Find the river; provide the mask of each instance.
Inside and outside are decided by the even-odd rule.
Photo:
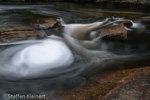
[[[144,65],[149,65],[150,55],[149,51],[150,39],[149,40],[150,32],[149,25],[143,23],[138,20],[139,17],[149,16],[150,14],[147,10],[144,12],[142,8],[138,10],[132,9],[131,8],[129,12],[126,8],[119,9],[114,7],[114,5],[108,6],[102,6],[91,4],[87,4],[61,3],[56,2],[54,3],[22,3],[0,2],[0,27],[9,26],[26,26],[33,27],[34,25],[43,23],[46,18],[62,18],[66,23],[85,24],[90,23],[111,17],[124,18],[133,20],[133,25],[131,33],[126,40],[118,40],[100,39],[100,41],[105,48],[102,50],[90,50],[82,46],[78,40],[66,35],[63,37],[51,37],[40,40],[30,40],[19,42],[12,43],[8,44],[2,43],[0,45],[0,68],[0,94],[23,94],[21,95],[30,94],[47,94],[57,90],[75,87],[82,83],[86,81],[87,78],[95,74],[100,72],[104,69],[110,68],[116,66],[118,67],[123,66],[134,67]]]

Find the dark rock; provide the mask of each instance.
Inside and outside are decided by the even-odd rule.
[[[146,17],[143,17],[139,18],[140,21],[145,24],[150,24],[150,16]]]
[[[118,22],[121,23],[126,27],[131,27],[133,24],[134,23],[130,20],[126,20]]]

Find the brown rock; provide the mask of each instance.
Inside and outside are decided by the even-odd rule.
[[[21,26],[23,27],[17,27],[9,26],[7,27],[0,27],[0,42],[5,42],[9,41],[10,42],[15,41],[29,39],[34,39],[32,38],[37,39],[41,36],[39,35],[38,30],[41,30],[41,27],[27,27]],[[56,28],[53,26],[57,23],[56,22],[54,18],[48,18],[50,19],[46,19],[45,22],[46,23],[40,24],[44,30],[47,30],[50,31],[48,30],[49,28],[51,33],[49,34],[52,34],[52,31],[54,33],[58,31],[58,28]],[[36,29],[37,31],[35,31]]]
[[[45,22],[52,23],[56,23],[56,22],[55,18],[49,18],[45,20]]]
[[[8,26],[10,27],[0,27],[0,34],[4,32],[17,31],[33,31],[35,29],[31,27],[14,27]]]
[[[46,18],[45,23],[39,25],[42,25],[44,29],[48,29],[54,27],[55,23],[56,25],[56,20],[53,18],[48,18],[50,19],[47,19]]]
[[[0,42],[12,42],[21,40],[32,39],[38,39],[39,38],[39,34],[33,29],[35,28],[25,27],[1,27],[0,30],[1,30],[0,33]]]
[[[107,95],[103,97],[103,100],[139,100],[137,99],[142,100],[149,100],[150,96],[149,98],[150,94],[149,95],[150,87],[150,77],[149,79],[150,73],[150,67],[146,67],[148,68],[143,68],[145,69],[141,68],[139,69],[135,72],[122,80],[124,82],[119,86],[110,91]]]
[[[149,80],[150,72],[150,67],[141,67],[143,68],[139,68],[120,70],[116,70],[104,72],[96,75],[87,80],[87,81],[88,82],[84,83],[78,87],[73,89],[65,90],[57,92],[55,92],[49,95],[47,99],[54,100],[135,100],[139,99],[148,100],[149,96],[150,86],[149,87],[150,78]]]
[[[38,26],[34,29],[38,30],[42,30],[41,29],[46,32],[47,35],[55,34],[59,34],[62,33],[61,28],[62,28],[59,24],[59,22],[58,24],[54,18],[48,18],[50,19],[46,19],[45,22],[45,23],[37,25]],[[39,33],[40,33],[40,32],[39,31]]]
[[[131,27],[133,24],[134,23],[130,20],[126,20],[118,22],[121,23],[125,26],[127,27]]]
[[[100,30],[100,35],[103,37],[113,39],[126,39],[127,37],[127,32],[124,27],[124,26],[121,22],[120,24],[113,26],[105,27]]]

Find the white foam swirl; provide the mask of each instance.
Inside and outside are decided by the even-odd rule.
[[[10,76],[18,78],[22,78],[38,77],[42,75],[47,74],[48,70],[50,70],[54,68],[69,66],[74,60],[73,55],[67,45],[61,41],[51,39],[47,40],[43,40],[43,41],[39,43],[35,43],[28,46],[26,46],[20,50],[18,49],[17,53],[15,55],[13,51],[17,51],[12,49],[17,49],[16,46],[11,47],[11,49],[8,49],[7,52],[9,52],[11,57],[10,62],[9,60],[4,63],[0,66],[1,74],[6,73],[8,73],[7,76],[11,75]],[[6,57],[2,58],[0,59],[9,59]],[[22,45],[21,46],[22,48]],[[12,66],[9,66],[10,65]]]

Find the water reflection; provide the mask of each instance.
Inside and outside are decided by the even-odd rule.
[[[31,25],[36,23],[37,24],[45,21],[43,19],[49,16],[53,16],[54,17],[58,16],[63,12],[55,10],[54,10],[51,5],[0,5],[0,20],[1,26],[13,26],[18,25],[16,26],[23,25],[21,26],[26,25]]]
[[[84,8],[82,4],[66,3],[39,3],[35,4],[31,3],[27,4],[21,4],[14,3],[14,4],[10,2],[5,2],[7,3],[0,3],[0,26],[4,26],[25,25],[30,25],[38,24],[44,22],[44,19],[50,17],[48,16],[55,17],[64,17],[62,18],[67,20],[65,20],[66,22],[69,17],[70,19],[70,16],[78,18],[88,18],[103,17],[118,16],[130,18],[135,18],[146,15],[145,16],[149,15],[149,13],[143,13],[139,11],[131,11],[129,12],[124,9],[120,9],[123,11],[119,11],[113,8],[110,11],[110,7],[100,6],[95,4],[95,5],[90,4],[86,4],[85,3]]]

